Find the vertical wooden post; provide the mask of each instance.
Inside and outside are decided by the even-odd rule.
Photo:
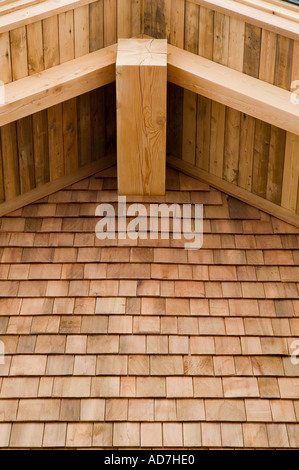
[[[167,81],[167,41],[154,39],[119,39],[116,70],[117,108],[117,147],[118,179],[118,190],[120,195],[165,195],[166,140],[166,103]]]

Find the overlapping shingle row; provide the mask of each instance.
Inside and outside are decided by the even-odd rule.
[[[133,447],[282,448],[299,446],[299,366],[291,361],[299,331],[299,230],[183,175],[168,169],[166,197],[127,198],[127,202],[200,203],[204,204],[204,238],[201,250],[184,250],[184,239],[152,239],[99,240],[95,235],[95,209],[100,202],[110,202],[117,208],[116,173],[111,169],[74,185],[2,218],[0,228],[0,339],[5,345],[5,364],[0,366],[0,446],[17,448],[96,447]]]

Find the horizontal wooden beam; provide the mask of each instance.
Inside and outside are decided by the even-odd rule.
[[[299,226],[299,215],[291,211],[273,203],[242,188],[210,173],[184,161],[176,157],[167,156],[167,165],[185,174],[201,181],[209,184],[215,188],[263,211],[298,228]]]
[[[11,201],[0,204],[0,218],[23,207],[35,202],[75,183],[113,166],[116,164],[116,156],[112,154],[79,169],[72,174],[63,177],[51,182],[47,183],[20,196]]]
[[[4,86],[5,98],[5,104],[0,105],[0,126],[10,123],[19,119],[55,105],[115,81],[115,68],[117,45],[113,45],[51,68],[40,73],[26,77],[8,84]]]
[[[292,104],[291,97],[291,92],[267,83],[258,79],[232,69],[171,45],[168,45],[168,80],[173,83],[196,93],[223,104],[261,120],[276,126],[297,135],[299,134],[299,105]]]

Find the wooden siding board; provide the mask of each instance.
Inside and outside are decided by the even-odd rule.
[[[32,116],[28,116],[24,118],[17,121],[17,131],[18,153],[19,164],[20,184],[20,193],[23,194],[35,188],[34,154],[33,151],[33,131]]]
[[[104,0],[98,0],[98,1],[90,4],[89,7],[89,52],[93,52],[100,49],[104,47]]]
[[[12,79],[11,61],[10,42],[9,32],[5,32],[5,33],[0,34],[0,80],[5,83],[9,83]]]
[[[34,132],[33,135],[34,155],[35,177],[36,187],[39,187],[48,182],[50,177],[49,174],[49,156],[48,133],[47,110],[45,110],[32,114]]]
[[[17,146],[16,123],[11,123],[1,127],[2,159],[3,163],[4,191],[5,189],[5,200],[8,201],[12,200],[20,194],[19,169],[18,155],[17,150]]]

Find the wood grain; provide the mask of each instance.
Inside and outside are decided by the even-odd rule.
[[[10,47],[10,43],[9,34],[10,33],[7,32],[0,34],[0,80],[5,83],[9,83],[12,79],[11,60]]]
[[[208,59],[212,60],[213,58],[214,30],[214,11],[200,6],[199,27],[199,35],[198,50],[198,54]]]
[[[254,149],[253,158],[253,168],[252,185],[252,189],[253,193],[261,197],[266,198],[269,154],[271,126],[263,121],[256,119],[255,130]]]
[[[238,180],[239,166],[240,140],[240,127],[241,125],[240,112],[229,107],[227,107],[226,110],[225,135],[224,155],[223,172],[223,177],[228,181],[237,184]]]
[[[104,47],[104,0],[98,0],[98,1],[89,5],[89,51],[93,52],[100,49]]]
[[[296,211],[297,205],[298,179],[299,181],[299,164],[298,153],[299,137],[288,132],[286,140],[285,157],[284,164],[283,181],[282,192],[281,205],[286,208],[292,211]]]
[[[116,65],[117,109],[118,189],[120,194],[131,194],[160,195],[165,193],[166,139],[166,119],[167,51],[166,40],[133,40],[119,40],[117,61]]]
[[[1,204],[0,209],[0,218],[18,209],[41,199],[45,197],[71,185],[96,173],[116,165],[116,160],[115,156],[108,156],[89,165],[79,169],[71,174],[47,183],[25,194],[18,197],[11,201]]]
[[[48,111],[44,110],[39,112],[32,115],[33,125],[34,130],[33,137],[34,155],[35,179],[36,187],[39,187],[48,182],[50,177],[49,174],[49,156],[48,135],[48,131],[47,112]]]
[[[52,67],[36,75],[15,81],[7,85],[6,90],[7,102],[0,109],[0,125],[3,125],[31,114],[38,111],[80,95],[99,87],[115,81],[115,71],[116,49],[115,45],[82,57],[68,61],[56,67]]]
[[[117,41],[117,4],[116,0],[104,0],[104,47],[106,47],[116,43]]]
[[[1,138],[2,152],[3,170],[4,186],[5,196],[5,200],[8,201],[12,200],[20,194],[19,173],[19,168],[17,148],[16,123],[11,123],[6,125],[1,128]]]
[[[261,29],[257,27],[250,24],[246,24],[245,27],[244,57],[243,72],[258,79],[259,74],[260,56],[261,47],[260,49],[261,42]]]
[[[121,38],[130,38],[132,35],[132,4],[131,0],[118,0],[117,3],[117,27],[118,37]]]
[[[262,32],[261,43],[260,64],[259,77],[260,79],[272,84],[274,83],[276,61],[277,39],[277,35],[272,32],[263,29]]]
[[[132,30],[131,29],[132,37],[133,37],[143,33],[144,31],[144,22],[142,6],[143,0],[132,0],[132,22],[131,26]]]
[[[282,189],[281,204],[282,206],[294,211],[299,211],[298,203],[299,199],[299,161],[298,157],[299,139],[299,135],[294,135],[293,133],[287,132],[286,139],[286,143],[284,161],[284,165]],[[294,42],[293,55],[292,71],[291,80],[298,80],[298,75],[299,68],[298,64],[299,50],[298,42]]]
[[[196,154],[196,132],[197,102],[197,96],[195,93],[188,90],[184,90],[183,121],[183,141],[182,158],[190,163],[195,164]],[[184,39],[185,43],[184,48],[190,52],[197,54],[198,50],[199,28],[199,6],[187,1],[185,7],[185,35]]]
[[[88,4],[78,8],[74,10],[74,57],[80,57],[84,55],[89,53],[89,36],[90,38],[89,29],[89,8]]]
[[[49,167],[50,181],[60,178],[65,175],[63,152],[63,131],[62,108],[62,104],[58,104],[47,109],[48,117],[48,130],[49,152]]]
[[[267,175],[268,173],[267,182],[267,187],[266,198],[271,201],[277,204],[281,203],[282,186],[283,180],[284,157],[286,142],[286,132],[283,130],[275,126],[271,126],[270,148],[269,151],[269,161]]]
[[[282,88],[287,89],[287,85],[290,80],[290,75],[285,71],[285,67],[290,67],[291,73],[290,60],[290,52],[285,51],[291,47],[290,39],[285,43],[280,37],[272,33],[266,34],[263,30],[261,63],[265,64],[260,71],[260,78]],[[284,157],[286,142],[286,132],[275,126],[271,126],[271,130],[269,154],[269,159],[267,175],[267,185],[266,198],[271,201],[280,204],[281,200],[283,176]],[[263,38],[268,36],[268,46],[263,55]]]
[[[28,75],[27,43],[26,30],[25,26],[16,29],[10,32],[10,44],[11,52],[12,70],[12,74],[13,80],[18,80]]]
[[[0,203],[3,203],[5,199],[4,187],[4,183],[3,166],[2,152],[1,137],[1,132],[0,134]]]
[[[210,164],[211,125],[212,101],[206,97],[198,95],[197,112],[197,139],[196,162],[196,166],[208,172]],[[214,32],[214,11],[201,6],[199,14],[199,29],[198,54],[210,60],[214,59],[213,58]]]
[[[59,42],[60,62],[61,64],[70,60],[75,57],[75,52],[74,47],[75,49],[74,36],[74,13],[72,10],[67,12],[63,13],[58,16],[59,32]]]
[[[95,90],[90,93],[90,109],[91,115],[90,119],[91,123],[91,156],[92,160],[96,160],[102,158],[105,154],[105,124],[106,126],[105,117],[105,92],[104,87]]]
[[[276,86],[289,90],[291,85],[292,68],[292,64],[293,52],[294,41],[284,37],[278,35],[277,41],[276,62],[274,82]]]
[[[28,59],[28,69],[29,75],[40,72],[44,69],[44,59],[43,42],[42,23],[41,21],[34,23],[27,26],[27,37]]]
[[[238,185],[242,188],[251,191],[252,185],[253,158],[254,141],[256,120],[252,117],[243,113],[241,114],[240,133],[240,153],[239,164],[238,181]]]
[[[91,162],[91,132],[90,109],[90,95],[91,94],[87,93],[82,95],[77,98],[78,118],[78,128],[79,162],[79,166],[81,167]]]
[[[184,47],[184,32],[185,4],[184,0],[172,0],[171,5],[171,9],[170,32],[170,37],[169,39],[171,44],[178,47]]]
[[[76,97],[63,103],[62,102],[63,125],[63,147],[64,169],[65,175],[70,174],[78,168],[78,140],[77,117],[77,102]]]
[[[20,185],[20,193],[23,194],[31,190],[35,187],[35,173],[33,147],[33,135],[32,116],[28,116],[18,121],[17,122],[17,132],[18,154],[19,165]]]
[[[294,226],[299,227],[299,216],[292,211],[271,202],[240,187],[210,173],[195,167],[172,156],[168,155],[167,158],[167,163],[169,166],[190,176],[206,183],[217,189],[261,210]]]
[[[196,166],[206,171],[209,171],[210,157],[211,131],[211,108],[212,103],[209,99],[202,96],[198,96],[197,111],[197,136],[196,159]]]
[[[226,180],[237,184],[239,175],[240,142],[241,113],[231,107],[227,107],[226,112],[224,157],[223,176]],[[229,32],[228,55],[227,65],[233,69],[242,72],[244,59],[244,47],[245,23],[235,18],[229,18]]]
[[[226,109],[225,105],[216,101],[212,101],[211,118],[211,132],[210,155],[210,171],[219,177],[223,175],[224,154],[225,138],[225,131]],[[228,62],[229,46],[229,17],[219,12],[215,12],[214,17],[214,32],[213,55],[213,62],[227,66]]]
[[[44,63],[45,69],[58,65],[60,63],[59,46],[59,36],[58,19],[58,15],[45,19],[42,23],[43,31]]]

